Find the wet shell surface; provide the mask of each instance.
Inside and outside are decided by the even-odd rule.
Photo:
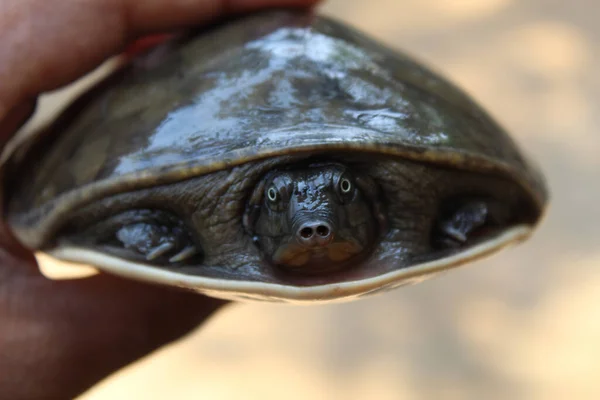
[[[50,128],[16,151],[4,168],[6,217],[17,238],[30,248],[44,251],[62,259],[91,264],[106,272],[146,281],[187,288],[215,297],[280,301],[325,301],[354,298],[403,285],[470,262],[529,236],[543,213],[547,199],[544,181],[501,127],[463,92],[414,60],[328,18],[301,11],[272,11],[246,16],[165,43],[138,58],[78,100]]]

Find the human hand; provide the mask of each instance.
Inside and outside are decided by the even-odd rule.
[[[40,273],[32,253],[20,246],[12,237],[4,225],[0,224],[0,399],[52,399],[73,398],[116,370],[190,331],[223,305],[223,301],[164,287],[153,286],[102,274],[83,279],[56,281],[47,279]],[[38,94],[62,86],[78,78],[144,35],[175,30],[192,24],[196,25],[225,15],[270,6],[311,6],[318,0],[71,0],[0,0],[0,149],[33,112]]]

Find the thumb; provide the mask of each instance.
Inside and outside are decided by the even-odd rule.
[[[204,321],[226,302],[195,294],[169,288],[149,285],[102,274],[89,278],[75,280],[51,281],[39,273],[32,274],[31,259],[15,256],[7,251],[0,251],[0,316],[0,363],[2,370],[0,377],[0,398],[20,399],[45,398],[73,398],[113,372],[158,348],[181,337]]]

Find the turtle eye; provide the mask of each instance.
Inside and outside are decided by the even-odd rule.
[[[278,202],[280,198],[277,188],[273,185],[269,187],[267,191],[267,199],[268,199],[270,203],[276,203]]]
[[[267,204],[271,210],[279,212],[283,211],[284,207],[283,197],[281,192],[275,184],[273,184],[267,189],[266,194]]]
[[[351,177],[347,176],[347,174],[343,174],[340,178],[337,183],[337,191],[341,202],[343,203],[351,201],[354,197],[355,190],[355,186],[353,181]]]
[[[267,188],[264,192],[264,205],[268,206],[273,211],[279,212],[283,211],[286,207],[289,197],[291,181],[285,176],[277,176],[267,184]]]
[[[353,187],[353,186],[350,180],[346,178],[342,178],[340,181],[340,189],[341,193],[345,194],[350,193]]]

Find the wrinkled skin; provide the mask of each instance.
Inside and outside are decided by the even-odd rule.
[[[32,397],[40,393],[45,397],[71,397],[108,373],[170,340],[179,336],[201,321],[222,303],[197,296],[193,297],[165,289],[157,289],[104,276],[80,282],[53,283],[46,280],[35,271],[25,277],[27,270],[23,264],[31,264],[32,256],[16,249],[6,263],[15,267],[0,288],[0,310],[4,324],[3,341],[9,373],[1,376],[0,386],[8,387],[2,394],[9,398]],[[422,174],[406,173],[403,163],[384,167],[378,166],[371,176],[377,177],[390,206],[389,220],[391,225],[380,252],[374,255],[373,268],[354,269],[354,278],[380,273],[395,262],[403,263],[430,257],[431,237],[441,236],[464,242],[496,218],[488,219],[488,204],[480,205],[490,195],[511,210],[515,210],[513,219],[537,219],[537,212],[523,216],[522,206],[514,184],[489,183],[482,185],[483,176],[455,180],[465,186],[463,194],[456,192],[451,179],[442,179],[440,173]],[[266,270],[263,276],[250,269],[263,266],[250,239],[243,235],[240,211],[247,192],[243,186],[250,183],[248,179],[226,180],[228,171],[220,170],[209,176],[199,177],[160,188],[153,187],[149,196],[143,196],[143,192],[122,194],[120,198],[129,200],[133,208],[120,210],[136,219],[149,211],[153,216],[145,222],[133,221],[131,226],[120,226],[115,237],[126,250],[137,253],[134,257],[155,257],[164,244],[160,232],[167,232],[180,247],[187,239],[177,233],[181,224],[156,226],[155,221],[172,221],[171,215],[164,218],[156,213],[164,210],[148,210],[148,203],[165,196],[171,201],[159,203],[173,206],[176,199],[181,207],[173,210],[183,222],[191,222],[193,233],[209,244],[201,247],[211,259],[212,266],[246,267],[261,282],[264,276],[278,279]],[[27,86],[7,103],[0,103],[0,113],[11,109],[4,125],[12,132],[31,109],[31,103],[22,102],[48,86],[35,86]],[[52,65],[46,65],[34,75],[27,68],[38,65],[28,52],[26,58],[6,63],[10,67],[23,67],[23,74],[14,71],[7,76],[20,78],[7,81],[7,93],[14,92],[22,76],[37,77],[43,72],[68,69],[62,60]],[[380,109],[365,113],[350,112],[349,117],[356,121],[390,128],[389,120],[401,120],[402,114],[389,113],[380,118]],[[139,3],[121,12],[128,20],[135,17],[139,9],[150,8],[136,18],[147,24],[148,12],[157,12],[153,1],[149,7]],[[318,221],[311,227],[300,227],[299,232],[320,232],[326,242],[331,228]],[[460,198],[460,202],[439,217],[438,211],[448,196]],[[494,153],[500,149],[513,149],[507,139],[506,146],[497,146],[484,142],[484,148]],[[71,369],[83,358],[93,370]],[[451,107],[443,114],[452,117],[466,117]],[[24,349],[31,350],[31,342],[41,350],[29,351],[29,358],[20,356]],[[37,380],[31,367],[42,365],[44,369]],[[65,36],[88,38],[81,29]],[[83,160],[83,167],[91,163],[84,151],[77,160]],[[112,34],[136,30],[97,29]],[[447,135],[433,135],[439,144],[449,139]],[[45,43],[44,49],[66,48],[58,44]],[[428,101],[426,105],[418,115],[427,116],[430,109]],[[94,64],[80,55],[78,60],[89,67]],[[465,125],[478,134],[471,118]],[[146,234],[147,240],[140,242],[135,232]],[[96,30],[98,20],[83,27]],[[177,3],[174,8],[161,16],[177,14]],[[201,196],[201,191],[220,194],[216,196]],[[93,149],[88,140],[83,140],[84,148]],[[178,194],[194,193],[195,200]],[[484,188],[483,193],[470,193],[478,187]],[[38,326],[48,324],[50,334]],[[36,385],[10,384],[26,381]],[[119,203],[118,197],[103,200]],[[179,256],[181,252],[169,256],[168,261]],[[375,215],[373,202],[366,201]],[[228,2],[229,8],[243,4]],[[73,26],[66,21],[63,25],[57,22],[56,26]],[[323,193],[328,192],[324,185],[318,185]],[[59,152],[58,159],[64,161],[64,153]],[[346,109],[328,102],[337,110]],[[71,75],[54,86],[75,77]],[[213,154],[214,147],[199,146],[210,150]],[[84,175],[89,169],[76,170]],[[102,135],[93,135],[102,142]],[[181,13],[191,19],[191,13]],[[425,118],[427,128],[431,118]],[[234,271],[238,278],[241,270]],[[370,190],[360,192],[366,196]],[[82,48],[90,49],[85,42]],[[393,195],[401,192],[402,198]],[[430,181],[424,177],[438,178]],[[348,273],[344,278],[353,279]],[[424,92],[418,88],[414,93]],[[99,322],[97,326],[89,321]],[[188,191],[193,187],[199,190]]]
[[[365,176],[357,176],[344,166],[336,164],[327,165],[317,164],[303,169],[275,172],[258,185],[249,208],[252,216],[248,216],[247,229],[254,234],[256,241],[267,259],[283,268],[301,273],[321,273],[341,268],[362,255],[365,256],[372,247],[385,223],[385,216],[380,212],[381,206],[377,189],[373,181]]]
[[[116,370],[190,331],[224,303],[218,300],[103,275],[75,281],[50,281],[40,274],[33,255],[14,241],[3,225],[0,229],[0,319],[0,397],[9,399],[72,398]],[[275,5],[307,6],[316,2],[307,0],[167,1],[92,0],[77,3],[45,0],[1,0],[0,5],[0,117],[0,145],[4,144],[32,113],[38,94],[66,84],[79,77],[109,57],[123,50],[128,43],[142,35],[159,31],[171,31],[188,25],[202,23],[226,14]]]
[[[433,269],[456,266],[473,255],[461,250],[499,248],[506,238],[522,237],[539,215],[544,196],[543,184],[504,130],[464,93],[420,64],[335,21],[311,13],[271,12],[250,15],[202,33],[174,40],[137,59],[67,111],[41,138],[18,150],[7,167],[19,168],[24,178],[7,179],[6,186],[12,188],[7,213],[12,228],[22,243],[64,259],[90,263],[115,274],[193,289],[211,295],[253,297],[271,301],[308,300],[358,296],[400,285],[424,264]],[[314,174],[290,171],[309,161],[336,162],[362,173],[359,198],[349,203],[355,211],[336,203],[333,187],[325,184],[328,171]],[[295,192],[286,211],[269,207],[242,222],[249,195],[261,179],[274,170],[281,171],[275,188],[266,187],[251,204],[258,205],[263,198],[276,200],[285,185]],[[498,203],[509,218],[496,218],[490,203]],[[469,257],[449,262],[445,258],[460,253]],[[385,203],[385,214],[378,212],[378,202]],[[284,269],[311,275],[283,274]],[[368,186],[380,186],[378,195]],[[294,190],[285,181],[296,181]]]
[[[483,174],[454,170],[388,157],[375,157],[369,154],[337,152],[274,157],[169,184],[115,194],[71,211],[57,235],[62,245],[88,249],[139,265],[150,271],[169,271],[191,279],[206,278],[256,285],[258,297],[271,287],[288,286],[296,288],[364,280],[459,252],[488,239],[514,225],[527,223],[536,215],[534,207],[513,182]],[[341,196],[343,187],[356,189],[352,197]]]

